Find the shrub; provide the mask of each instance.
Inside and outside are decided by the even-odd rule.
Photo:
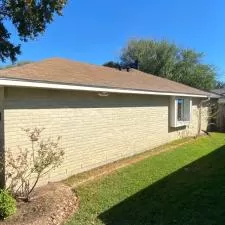
[[[38,183],[41,177],[43,177],[51,171],[55,169],[60,166],[63,161],[64,151],[60,146],[61,137],[54,138],[42,138],[41,134],[44,128],[35,128],[31,129],[23,129],[23,130],[28,138],[31,147],[23,148],[18,146],[19,150],[19,154],[15,154],[15,152],[8,149],[5,155],[5,177],[7,185],[7,190],[11,193],[17,198],[26,201],[30,201],[30,196],[33,191]]]
[[[16,211],[16,200],[10,195],[8,191],[1,189],[0,190],[0,215],[1,219],[3,219],[15,213]]]

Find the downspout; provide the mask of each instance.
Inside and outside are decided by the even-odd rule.
[[[202,118],[202,108],[203,104],[209,102],[210,101],[210,97],[206,98],[208,99],[202,100],[200,102],[199,106],[199,110],[198,125],[198,131],[197,136],[199,136],[201,132]]]

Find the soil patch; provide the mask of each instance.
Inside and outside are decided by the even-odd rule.
[[[22,225],[20,224],[27,225],[61,225],[71,217],[75,212],[78,208],[79,204],[79,199],[69,186],[61,183],[50,183],[47,185],[36,189],[32,196],[31,201],[27,203],[22,202],[18,202],[18,206],[17,213],[11,217],[8,218],[0,223],[0,225]]]

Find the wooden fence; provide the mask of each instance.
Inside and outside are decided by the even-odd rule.
[[[218,111],[216,121],[216,123],[218,131],[225,131],[225,103],[219,103],[218,106]]]

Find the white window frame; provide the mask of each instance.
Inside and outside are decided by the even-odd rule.
[[[173,95],[170,99],[170,126],[173,127],[178,127],[187,126],[190,124],[192,113],[192,99],[187,97],[178,97],[180,96],[173,97]],[[179,100],[181,103],[181,116],[179,117],[178,113],[179,109],[178,111]]]

